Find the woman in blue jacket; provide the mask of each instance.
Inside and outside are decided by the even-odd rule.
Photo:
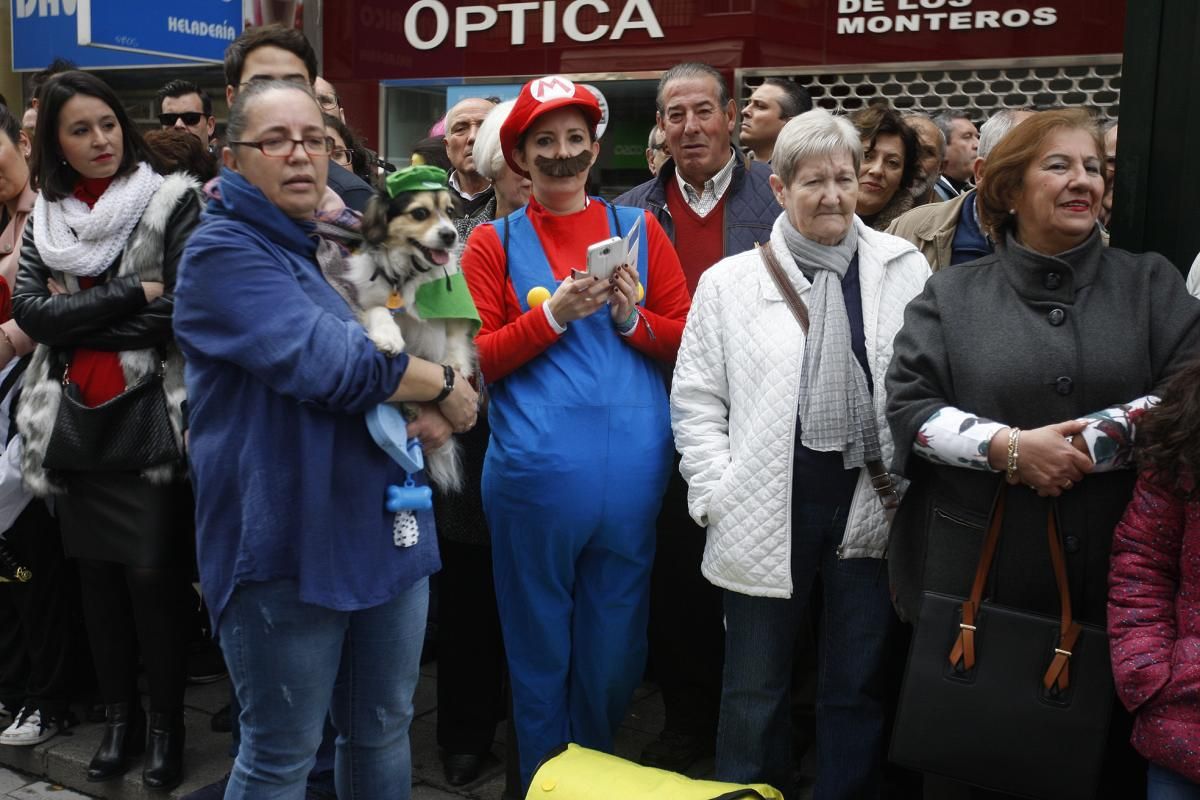
[[[363,413],[389,399],[422,402],[419,424],[432,444],[474,424],[477,397],[465,379],[446,387],[441,366],[403,356],[388,359],[376,350],[344,301],[323,279],[318,259],[337,257],[335,246],[316,237],[313,218],[325,191],[331,140],[326,137],[319,107],[306,88],[280,81],[244,86],[231,109],[222,175],[210,188],[207,213],[186,251],[177,290],[176,333],[186,358],[190,408],[190,453],[197,500],[197,542],[201,581],[241,707],[241,743],[225,798],[302,798],[328,709],[338,730],[336,780],[340,798],[408,798],[411,772],[408,732],[427,610],[427,577],[440,566],[430,514],[420,514],[418,542],[402,547],[393,541],[394,516],[384,509],[386,486],[403,480],[399,468],[371,441]]]

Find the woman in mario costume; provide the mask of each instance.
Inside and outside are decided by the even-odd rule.
[[[508,166],[532,180],[529,205],[473,231],[461,262],[483,323],[477,340],[481,367],[489,388],[491,433],[482,482],[484,508],[492,534],[496,591],[511,678],[522,779],[527,786],[540,759],[566,741],[609,751],[645,662],[649,579],[654,553],[654,524],[671,464],[673,447],[664,374],[675,358],[690,301],[674,246],[654,219],[640,209],[613,206],[585,193],[587,176],[600,150],[595,131],[602,113],[593,94],[558,75],[526,83],[499,134]],[[637,254],[605,280],[585,273],[588,246],[612,237],[631,235]]]

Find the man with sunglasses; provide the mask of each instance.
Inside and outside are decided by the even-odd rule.
[[[158,91],[156,99],[160,108],[159,121],[163,128],[178,128],[190,132],[211,148],[212,140],[215,132],[216,122],[212,112],[212,101],[208,93],[191,81],[177,79],[169,82]]]

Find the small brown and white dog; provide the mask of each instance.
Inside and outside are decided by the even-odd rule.
[[[455,205],[447,189],[423,189],[414,191],[381,192],[371,199],[362,220],[363,246],[349,258],[345,274],[328,277],[356,309],[369,337],[382,352],[393,355],[403,352],[437,363],[447,364],[459,373],[459,379],[475,376],[476,352],[473,342],[474,322],[464,318],[421,318],[417,294],[424,285],[444,280],[447,287],[460,270],[454,249],[458,238],[452,217]],[[458,491],[463,483],[458,443],[453,438],[445,445],[424,455],[430,481],[444,491]],[[459,291],[467,292],[464,282],[458,281]]]

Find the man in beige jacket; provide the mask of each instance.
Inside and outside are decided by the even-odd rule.
[[[976,206],[976,189],[971,190],[947,201],[931,203],[908,211],[897,219],[888,227],[887,232],[910,241],[922,252],[934,272],[952,264],[967,262],[991,253],[994,245],[979,227]],[[978,153],[973,165],[976,187],[984,179],[984,164],[988,155],[1005,134],[1033,112],[1026,109],[1005,109],[992,116],[981,126]]]

